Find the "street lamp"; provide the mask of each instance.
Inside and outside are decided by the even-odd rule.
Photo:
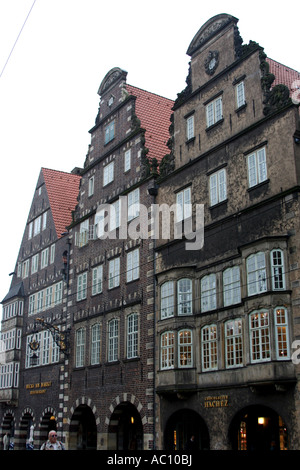
[[[39,357],[37,353],[40,347],[40,343],[38,339],[37,332],[37,324],[41,325],[43,329],[49,330],[52,336],[60,351],[64,353],[67,357],[69,354],[69,339],[70,329],[68,329],[64,332],[60,331],[58,327],[48,322],[41,318],[36,318],[34,324],[32,341],[28,344],[33,353],[30,359],[31,366],[36,366],[38,363]]]

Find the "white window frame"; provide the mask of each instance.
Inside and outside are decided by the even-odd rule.
[[[179,222],[192,216],[191,192],[191,187],[188,187],[183,190],[179,191],[176,195],[176,222]]]
[[[124,156],[124,171],[125,173],[131,169],[131,149],[129,149],[125,151]]]
[[[206,105],[206,118],[207,128],[208,128],[215,124],[223,119],[223,115],[222,110],[223,107],[222,102],[222,96],[220,96],[210,102]]]
[[[213,206],[217,204],[226,200],[227,198],[227,180],[226,169],[224,168],[210,175],[209,181],[210,187],[210,205]]]
[[[183,329],[178,332],[178,368],[186,368],[193,367],[193,339],[192,330],[188,329]]]
[[[256,363],[270,361],[271,357],[270,331],[269,316],[269,312],[266,310],[253,311],[249,316],[250,343],[250,353],[251,363]]]
[[[87,298],[87,272],[80,274],[77,277],[77,293],[76,298],[78,302]]]
[[[266,148],[263,147],[252,153],[247,156],[248,174],[248,182],[249,188],[253,187],[267,180],[267,173]]]
[[[201,280],[201,312],[204,312],[216,309],[217,307],[217,299],[216,282],[217,282],[216,278],[216,274],[212,273],[203,277]]]
[[[111,162],[105,166],[103,170],[103,186],[105,186],[112,182],[114,179],[114,162]]]
[[[39,254],[37,254],[33,256],[31,260],[31,274],[33,274],[37,272],[38,271],[39,259]]]
[[[286,288],[285,285],[285,273],[284,258],[284,254],[283,250],[279,249],[273,249],[270,254],[271,266],[272,289],[275,290],[283,290]]]
[[[242,320],[239,318],[237,319],[230,320],[225,323],[225,336],[226,358],[226,368],[230,368],[239,367],[243,365],[243,328]]]
[[[195,137],[194,128],[194,115],[192,115],[186,118],[186,135],[187,141],[192,139]]]
[[[109,284],[107,288],[112,289],[119,286],[120,284],[120,256],[109,261]]]
[[[276,360],[286,360],[290,359],[289,333],[288,316],[288,312],[286,308],[279,306],[274,309],[275,338],[276,350]]]
[[[108,322],[108,362],[114,362],[118,360],[119,356],[119,323],[118,319],[114,318]]]
[[[103,265],[100,265],[92,269],[92,295],[96,295],[102,293],[103,287]]]
[[[55,259],[55,244],[52,244],[50,247],[50,264],[54,263]]]
[[[202,369],[204,371],[216,370],[218,366],[218,351],[217,330],[217,326],[214,324],[210,325],[206,325],[202,328],[201,333]]]
[[[79,368],[84,366],[85,358],[85,328],[79,328],[76,332],[76,339],[75,360],[75,364],[76,368]]]
[[[224,307],[236,304],[241,302],[241,293],[240,274],[240,270],[238,266],[234,266],[224,270],[223,275],[223,297]]]
[[[132,220],[137,217],[139,216],[140,210],[140,192],[139,188],[136,188],[136,189],[128,193],[127,197],[128,209],[128,221]]]
[[[265,252],[258,252],[247,257],[246,263],[247,273],[247,282],[248,296],[259,294],[267,291],[267,274],[266,267]]]
[[[138,357],[138,339],[139,335],[138,314],[136,313],[132,313],[128,315],[127,320],[127,357],[128,359],[132,359]]]
[[[95,324],[91,326],[91,365],[95,365],[100,364],[101,341],[101,327],[100,323],[95,323]]]
[[[136,249],[131,251],[127,253],[127,269],[126,278],[127,282],[130,282],[138,279],[139,277],[139,248]]]
[[[193,306],[192,297],[193,287],[192,280],[188,278],[182,278],[177,281],[177,311],[178,315],[192,315],[193,311]]]
[[[169,318],[170,317],[174,316],[175,302],[174,281],[165,281],[161,286],[160,292],[161,296],[161,319]]]
[[[175,333],[172,331],[167,331],[161,334],[161,355],[160,353],[161,360],[160,364],[161,370],[172,369],[174,368],[175,360]]]
[[[41,269],[42,269],[48,266],[49,258],[49,249],[47,246],[41,253]]]
[[[94,193],[94,179],[95,179],[94,175],[90,177],[88,181],[88,197],[91,197]]]
[[[245,88],[244,81],[240,81],[235,87],[236,101],[237,110],[246,104],[245,97]]]

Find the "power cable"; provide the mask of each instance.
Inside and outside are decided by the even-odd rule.
[[[37,0],[34,0],[34,1],[28,13],[22,26],[14,43],[6,61],[3,67],[1,72],[0,77],[1,78],[8,63],[15,47],[23,30],[28,19],[36,1]]]

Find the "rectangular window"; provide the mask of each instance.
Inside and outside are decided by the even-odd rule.
[[[222,97],[218,97],[218,98],[214,100],[207,104],[206,109],[206,119],[207,127],[209,127],[213,125],[219,121],[223,119],[222,110]]]
[[[129,282],[135,280],[139,278],[139,248],[127,253],[127,282]]]
[[[186,134],[187,140],[194,138],[194,115],[190,116],[186,119]]]
[[[182,330],[178,332],[178,352],[179,352],[178,356],[179,364],[178,364],[180,368],[191,367],[193,366],[192,347],[192,334],[191,330]]]
[[[242,339],[242,323],[241,319],[235,319],[237,320],[228,321],[225,326],[225,333],[226,355],[226,368],[236,367],[242,365],[243,360]]]
[[[216,309],[216,277],[215,273],[210,275],[204,276],[201,281],[201,311],[203,312]]]
[[[177,283],[177,289],[178,311],[178,315],[191,315],[192,313],[192,281],[189,279],[180,279]]]
[[[51,286],[47,288],[46,289],[45,304],[45,308],[51,308],[52,303],[53,287]]]
[[[96,324],[92,326],[91,331],[91,365],[95,365],[100,363],[100,341],[101,337],[100,335],[101,331],[100,324]]]
[[[129,359],[134,358],[138,356],[138,314],[134,313],[128,316],[127,321],[127,358]]]
[[[241,301],[240,282],[240,272],[239,267],[235,267],[226,269],[223,274],[223,292],[224,306],[234,305]]]
[[[25,260],[22,264],[22,278],[27,278],[29,273],[29,259]]]
[[[88,185],[88,196],[91,197],[94,193],[94,176],[93,176],[89,178]]]
[[[237,109],[245,105],[245,90],[244,83],[243,81],[237,84],[235,89],[236,91],[236,101]]]
[[[223,169],[216,172],[210,176],[210,202],[211,206],[212,206],[226,200],[227,198],[227,188],[226,175],[226,171],[227,170]]]
[[[115,258],[109,262],[109,289],[111,289],[120,285],[120,258]]]
[[[249,155],[248,156],[248,174],[249,186],[250,188],[267,180],[267,172],[266,153],[265,148],[263,148]]]
[[[104,142],[105,140],[105,145],[110,142],[110,141],[114,139],[115,135],[115,121],[111,121],[105,128],[105,135]]]
[[[167,318],[173,316],[174,314],[174,285],[173,281],[166,281],[161,287],[161,319]]]
[[[46,248],[46,249],[42,251],[41,256],[41,269],[42,269],[48,266],[49,256],[49,248]]]
[[[37,272],[38,271],[39,255],[40,254],[37,254],[32,257],[31,266],[31,274],[33,274]]]
[[[33,222],[30,222],[28,228],[28,239],[31,239],[32,238],[33,230]]]
[[[55,257],[55,244],[53,244],[52,246],[51,244],[50,251],[50,264],[54,263]]]
[[[202,365],[203,371],[212,370],[217,370],[217,330],[216,325],[210,325],[203,328],[201,333],[202,335]]]
[[[62,281],[55,285],[54,297],[54,301],[55,305],[56,305],[62,302],[62,289],[63,285]]]
[[[258,311],[260,312],[255,312],[250,315],[250,338],[251,358],[251,362],[260,362],[265,361],[270,359],[270,348],[269,325],[269,316],[268,312],[262,311]]]
[[[103,186],[105,186],[114,180],[114,162],[111,162],[111,163],[105,166],[103,172]]]
[[[78,275],[77,280],[77,301],[79,301],[85,299],[87,296],[87,273],[83,273],[83,274]]]
[[[33,234],[34,236],[40,233],[41,229],[41,216],[37,217],[34,221],[34,232]]]
[[[108,329],[108,362],[118,361],[118,319],[114,319],[109,322]]]
[[[98,294],[102,292],[103,276],[103,266],[101,265],[93,269],[92,274],[92,295],[94,295]]]
[[[126,151],[124,155],[124,172],[126,172],[130,170],[131,166],[131,149],[130,149]]]
[[[179,222],[187,218],[191,217],[192,213],[191,196],[191,188],[189,187],[181,191],[176,194],[176,222]]]
[[[140,208],[140,197],[139,188],[136,188],[136,189],[130,192],[127,197],[128,198],[127,203],[128,201],[128,221],[129,221],[139,216]]]
[[[289,344],[288,325],[287,310],[281,307],[277,307],[274,312],[275,316],[275,326],[276,348],[276,356],[277,360],[282,360],[289,359],[290,354],[289,353]]]
[[[261,252],[248,256],[246,265],[247,267],[247,280],[248,294],[249,296],[253,295],[258,294],[267,290],[267,278],[266,273],[265,254],[262,252]]]
[[[47,212],[44,212],[42,216],[42,230],[45,230],[47,225]]]
[[[276,249],[271,252],[271,260],[272,282],[272,286],[273,290],[281,290],[285,289],[284,262],[284,258],[282,250],[278,249]]]
[[[76,331],[76,357],[75,361],[76,367],[82,367],[84,366],[85,346],[85,330],[82,328]]]
[[[174,367],[174,332],[167,332],[161,335],[161,369],[173,369]]]
[[[115,202],[111,204],[110,203],[109,220],[109,231],[114,230],[119,227],[120,227],[121,221],[120,201],[121,200],[119,200]]]

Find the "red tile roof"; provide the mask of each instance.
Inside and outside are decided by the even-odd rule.
[[[57,237],[60,238],[66,231],[66,227],[72,223],[72,211],[74,210],[77,203],[77,198],[79,191],[79,185],[81,177],[79,175],[43,168],[42,171],[47,191],[50,205],[55,226]]]
[[[149,159],[156,158],[160,162],[163,157],[170,152],[167,146],[167,143],[170,137],[169,128],[171,123],[170,118],[174,101],[130,85],[126,84],[127,91],[132,95],[136,97],[136,113],[137,117],[141,122],[141,127],[145,129],[145,145],[149,150],[147,156]]]
[[[272,86],[279,84],[284,84],[289,88],[290,92],[292,98],[297,98],[300,102],[300,93],[295,92],[300,86],[300,73],[280,63],[273,60],[274,59],[267,58],[269,65],[269,72],[275,75],[275,79]]]

